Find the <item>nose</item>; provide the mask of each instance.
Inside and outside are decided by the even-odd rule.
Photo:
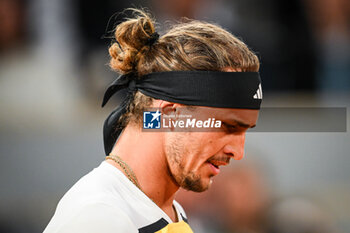
[[[241,133],[239,134],[229,135],[228,141],[224,147],[223,152],[227,155],[231,157],[235,160],[241,160],[244,156],[244,151],[245,137],[245,133]]]

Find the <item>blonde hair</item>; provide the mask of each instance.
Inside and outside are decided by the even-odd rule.
[[[110,58],[110,67],[121,74],[134,73],[139,77],[152,72],[171,71],[205,70],[220,71],[227,67],[240,70],[243,72],[257,72],[259,69],[259,61],[256,55],[240,40],[224,29],[217,25],[201,21],[193,20],[176,24],[171,27],[169,31],[159,38],[153,45],[149,45],[148,41],[155,32],[155,22],[150,15],[141,10],[133,9],[134,17],[118,25],[115,30],[115,38],[117,42],[112,44],[109,49]],[[126,113],[120,120],[124,127],[129,121],[139,122],[146,107],[150,106],[153,99],[137,91],[133,100],[129,105]]]

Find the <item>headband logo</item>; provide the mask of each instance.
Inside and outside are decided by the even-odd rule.
[[[255,99],[262,99],[262,89],[261,84],[259,84],[259,88],[257,89],[256,94],[252,97]]]

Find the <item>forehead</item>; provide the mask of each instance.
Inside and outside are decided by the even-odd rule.
[[[251,126],[254,126],[256,123],[258,118],[259,110],[251,109],[237,109],[223,108],[205,107],[199,106],[195,109],[199,111],[203,114],[212,117],[219,120],[225,121],[228,123],[233,122],[231,123],[238,122]]]

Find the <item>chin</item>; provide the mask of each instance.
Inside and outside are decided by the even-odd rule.
[[[211,185],[212,181],[209,177],[208,181],[207,179],[204,180],[199,178],[197,179],[191,179],[190,177],[186,177],[183,181],[181,187],[187,190],[197,192],[203,192],[207,190],[208,190]]]

